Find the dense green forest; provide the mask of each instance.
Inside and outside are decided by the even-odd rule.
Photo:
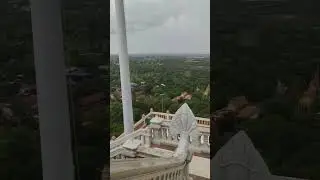
[[[204,93],[209,83],[210,69],[209,67],[210,63],[208,59],[204,59],[195,61],[189,61],[182,57],[170,57],[159,60],[148,60],[139,59],[130,61],[131,82],[137,84],[137,87],[132,87],[133,100],[134,120],[137,121],[141,119],[141,115],[149,113],[151,107],[155,111],[162,112],[162,102],[163,104],[163,111],[169,110],[169,112],[174,113],[183,103],[187,103],[197,117],[209,117],[210,111],[210,96],[205,96]],[[122,109],[121,98],[110,100],[110,117],[111,135],[118,135],[123,132],[122,115]],[[121,94],[115,90],[120,88],[119,66],[115,63],[111,63],[110,69],[111,91],[111,95]],[[175,97],[179,96],[184,92],[192,94],[192,98],[189,100],[173,101]]]

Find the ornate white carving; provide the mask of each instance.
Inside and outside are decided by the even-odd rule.
[[[193,113],[189,107],[185,102],[176,112],[169,126],[170,130],[170,133],[173,135],[177,135],[182,133],[183,132],[190,134],[196,131],[197,125],[196,119]]]
[[[170,134],[176,138],[180,135],[179,143],[177,148],[174,154],[175,157],[178,157],[184,159],[186,158],[188,154],[190,141],[189,140],[189,136],[192,134],[197,133],[197,122],[195,117],[193,113],[187,104],[185,103],[178,109],[173,117],[172,121],[171,121],[169,126]]]

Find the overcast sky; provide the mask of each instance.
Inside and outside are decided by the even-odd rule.
[[[130,54],[137,53],[149,54],[152,53],[191,53],[204,53],[206,54],[210,52],[210,0],[125,0],[125,9],[127,25],[128,49]],[[110,20],[111,24],[110,35],[110,50],[112,54],[117,53],[117,39],[115,29],[116,26],[115,19],[114,0],[110,0],[111,13]]]

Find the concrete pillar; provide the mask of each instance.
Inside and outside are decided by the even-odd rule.
[[[152,138],[156,140],[158,139],[158,132],[156,128],[152,127],[152,129],[151,127],[152,131],[153,135],[152,133],[153,137]]]
[[[170,113],[168,109],[166,112],[166,118],[168,121],[169,119],[170,121],[169,116]]]
[[[154,134],[154,139],[159,140],[161,139],[161,128],[158,124],[158,126],[153,128]]]
[[[141,143],[142,145],[145,144],[145,136],[140,136]]]
[[[133,112],[132,105],[132,96],[131,91],[129,61],[127,43],[125,19],[124,4],[123,0],[115,0],[115,5],[117,24],[118,49],[119,53],[120,76],[121,82],[122,101],[123,107],[123,115],[124,133],[127,134],[132,133],[134,130]]]
[[[198,148],[202,147],[201,146],[200,138],[201,134],[197,134],[191,137],[192,138],[192,142],[191,143],[194,147]]]
[[[201,144],[205,144],[205,140],[204,136],[206,135],[202,134],[200,137],[200,140]]]
[[[165,135],[165,127],[161,127],[161,131],[160,129],[161,133],[161,139],[165,140],[166,136]]]
[[[36,75],[36,81],[38,96],[38,103],[39,119],[41,142],[42,172],[43,176],[43,180],[74,180],[74,171],[72,151],[70,125],[69,109],[67,91],[67,87],[65,73],[65,65],[63,47],[63,36],[61,20],[61,13],[60,0],[31,0],[31,11],[33,38],[34,54],[34,59]]]
[[[146,147],[150,147],[151,145],[151,130],[149,127],[147,130],[147,135],[145,137],[145,145]]]

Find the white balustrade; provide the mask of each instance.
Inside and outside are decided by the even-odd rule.
[[[175,114],[171,114],[159,112],[153,112],[155,111],[148,113],[148,117],[156,117],[166,120],[172,120],[172,119],[174,115]],[[196,117],[197,125],[203,127],[210,128],[210,119],[208,118]]]
[[[132,133],[117,139],[114,141],[110,142],[111,152],[116,160],[111,160],[110,173],[111,171],[111,179],[138,179],[136,180],[148,179],[152,180],[157,179],[170,179],[185,180],[189,179],[189,162],[191,161],[192,155],[189,147],[192,141],[190,138],[191,134],[195,134],[197,131],[197,122],[192,112],[187,104],[182,105],[171,120],[169,127],[165,122],[162,126],[162,121],[157,119],[152,121],[151,125],[145,128],[137,130]],[[175,137],[175,140],[171,139],[171,141],[177,142],[177,147],[174,153],[170,155],[170,153],[165,154],[161,154],[159,158],[137,158],[129,160],[125,158],[126,153],[122,154],[118,152],[126,152],[128,153],[138,151],[142,151],[144,145],[149,143],[154,144],[168,140],[168,137]],[[152,148],[147,149],[143,149],[152,153]],[[103,173],[103,179],[107,177]],[[163,117],[161,114],[159,117]]]
[[[156,117],[157,117],[164,120],[165,121],[170,122],[172,119],[174,115],[175,114],[172,114],[168,113],[170,111],[166,111],[168,112],[166,113],[158,112],[154,112],[152,108],[151,108],[149,113],[146,115],[143,114],[141,118],[138,122],[136,122],[134,126],[135,130],[140,127],[140,128],[147,124],[146,119],[150,119]],[[210,132],[210,120],[209,118],[195,117],[197,122],[197,126],[202,128],[206,129],[207,132]],[[124,136],[124,134],[122,134],[116,139],[118,139]]]
[[[166,145],[174,147],[177,147],[179,140],[179,136],[177,135],[178,136],[171,135],[169,131],[169,127],[161,125],[159,129],[158,127],[154,128],[149,127],[142,129],[140,129],[129,135],[123,137],[111,142],[110,145],[110,149],[112,149],[120,146],[128,140],[131,139],[139,139],[142,145],[146,147],[151,147],[152,144],[161,145]],[[210,144],[209,140],[211,134],[199,132],[201,133],[194,136],[190,136],[190,149],[195,152],[200,153],[210,153]]]
[[[187,162],[180,160],[176,158],[142,158],[140,159],[119,159],[111,160],[112,165],[110,169],[111,174],[111,179],[124,180],[134,179],[135,180],[153,180],[157,179],[166,180],[186,180],[189,178],[188,167]],[[103,173],[104,179],[110,178],[108,172],[106,171]]]
[[[167,145],[175,147],[178,145],[179,140],[179,136],[175,136],[171,135],[169,131],[169,127],[165,125],[161,125],[161,128],[159,129],[153,129],[152,127],[151,131],[153,132],[154,136],[151,137],[152,144],[160,144]],[[203,153],[210,153],[210,141],[209,143],[210,134],[201,132],[196,136],[192,137],[192,136],[189,137],[190,139],[191,144],[190,147],[194,152]]]
[[[128,140],[131,139],[141,139],[141,136],[145,136],[148,132],[146,132],[146,129],[140,129],[136,131],[135,131],[132,133],[122,137],[110,142],[110,150],[111,150],[119,146],[120,146]]]

